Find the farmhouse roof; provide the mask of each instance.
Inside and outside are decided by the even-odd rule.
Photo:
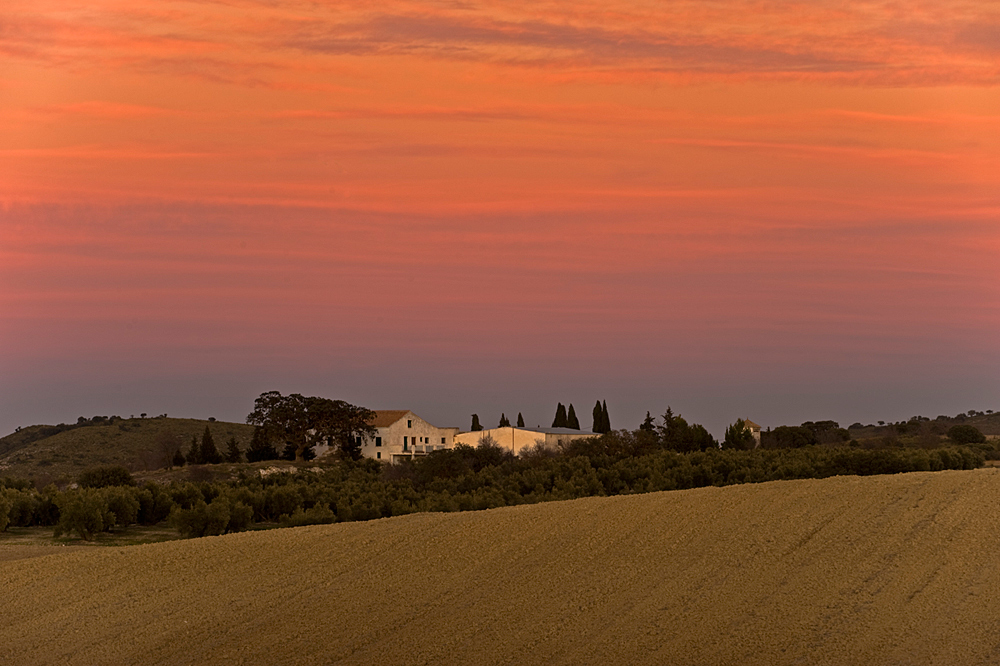
[[[376,416],[368,424],[374,427],[386,427],[390,426],[403,418],[406,414],[410,413],[410,410],[374,410]]]
[[[744,420],[746,426],[752,429],[755,429],[760,430],[761,426],[748,419]]]
[[[557,427],[538,427],[534,428],[523,428],[525,429],[548,434],[589,435],[594,435],[599,434],[589,431],[571,428]]]
[[[488,428],[484,430],[498,430],[507,428],[520,431],[548,434],[587,435],[595,435],[599,434],[590,431],[558,427],[559,428],[545,427],[531,427],[505,426],[507,427]]]

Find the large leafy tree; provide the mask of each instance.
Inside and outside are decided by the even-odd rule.
[[[305,450],[322,441],[338,448],[343,456],[353,459],[361,458],[361,439],[365,437],[373,438],[377,431],[371,424],[376,414],[371,410],[350,404],[344,401],[315,397],[306,397],[299,394],[282,395],[276,391],[263,393],[255,400],[255,409],[247,416],[247,422],[261,428],[263,436],[270,442],[279,442],[290,449],[294,448],[295,460],[305,460]]]

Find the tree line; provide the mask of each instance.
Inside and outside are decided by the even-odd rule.
[[[557,404],[555,415],[551,427],[581,430],[581,425],[574,406],[570,403],[568,409],[561,402]],[[600,434],[610,432],[612,429],[606,401],[598,400],[593,410],[593,423],[591,431]],[[475,432],[484,430],[478,414],[472,414],[472,419],[470,431]],[[497,427],[512,427],[510,420],[502,413]],[[517,416],[516,427],[524,429],[525,423],[520,411]]]
[[[175,481],[168,484],[146,483],[140,486],[124,468],[102,468],[80,475],[79,487],[60,491],[53,485],[36,491],[27,480],[0,480],[0,527],[42,525],[53,527],[55,534],[73,533],[85,539],[135,524],[150,525],[167,522],[187,537],[244,530],[257,523],[288,526],[373,519],[424,511],[459,511],[594,496],[615,495],[778,480],[974,468],[983,464],[982,452],[967,447],[874,449],[813,445],[792,449],[720,448],[700,424],[691,425],[668,409],[660,423],[651,420],[635,431],[611,431],[598,437],[571,441],[558,452],[540,447],[515,457],[509,450],[488,443],[475,447],[460,445],[393,466],[346,456],[318,472],[305,470],[262,477],[256,468],[244,467],[234,480],[209,482]]]

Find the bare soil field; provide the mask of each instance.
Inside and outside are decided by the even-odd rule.
[[[0,664],[996,664],[1000,658],[1000,469],[872,477],[843,477],[559,502],[458,514],[420,514],[375,521],[268,531],[127,547],[92,548],[0,563]]]

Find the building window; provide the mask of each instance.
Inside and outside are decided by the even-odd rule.
[[[376,454],[376,458],[379,459],[381,459],[381,452],[377,452]]]
[[[412,420],[408,420],[407,422],[407,426],[408,428],[412,428]]]
[[[441,444],[445,444],[446,443],[446,439],[445,437],[441,437]]]
[[[382,445],[382,438],[378,435],[375,439],[375,446],[377,447],[381,447]]]

